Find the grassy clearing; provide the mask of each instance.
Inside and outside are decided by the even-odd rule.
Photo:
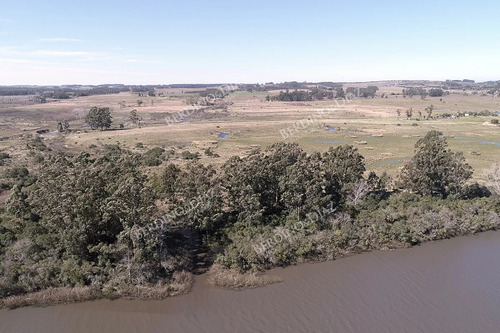
[[[339,106],[334,101],[286,102],[265,102],[266,92],[236,92],[226,97],[233,103],[226,112],[214,112],[216,117],[196,118],[187,117],[188,123],[167,125],[161,116],[189,108],[185,101],[192,95],[184,92],[197,89],[166,89],[161,97],[140,97],[130,92],[111,95],[88,96],[36,105],[0,105],[0,121],[2,132],[10,137],[0,142],[0,150],[14,154],[25,149],[26,141],[18,135],[32,133],[39,128],[56,129],[57,120],[68,119],[73,130],[69,135],[45,136],[48,141],[56,142],[66,150],[78,152],[88,149],[90,145],[118,144],[132,150],[139,141],[149,148],[156,146],[171,147],[185,146],[184,150],[199,152],[204,162],[220,164],[233,155],[245,156],[251,146],[265,147],[283,140],[280,131],[301,120],[309,118],[321,110],[332,110],[324,117],[284,141],[297,142],[307,151],[326,151],[329,147],[345,143],[356,145],[366,158],[367,170],[378,172],[386,171],[394,176],[413,153],[413,146],[420,136],[433,129],[441,131],[450,138],[449,142],[451,149],[463,152],[467,160],[475,169],[474,180],[483,182],[483,171],[499,158],[500,145],[486,144],[500,142],[500,126],[485,126],[491,117],[469,117],[458,119],[406,120],[405,109],[413,108],[415,118],[420,110],[425,117],[425,108],[431,104],[435,106],[434,114],[500,110],[500,99],[496,97],[457,93],[442,97],[412,98],[390,95],[391,92],[401,93],[402,87],[380,85],[381,92],[389,93],[388,98],[356,99]],[[137,109],[144,124],[140,127],[129,124],[122,130],[100,132],[84,129],[84,113],[94,105],[111,107],[114,128],[127,121],[131,110]],[[188,146],[194,141],[214,140],[219,142],[213,151],[221,157],[216,159],[204,156],[202,147]],[[220,132],[229,133],[228,139],[217,138]],[[337,131],[331,132],[326,129],[326,125],[335,127]],[[397,117],[396,109],[402,109],[401,117]],[[138,107],[137,103],[139,99],[144,101],[143,106]],[[126,107],[120,107],[118,103],[125,101]],[[366,141],[366,145],[357,145],[361,141]],[[372,135],[384,135],[379,138]]]

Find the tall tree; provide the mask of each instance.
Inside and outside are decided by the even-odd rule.
[[[139,118],[137,109],[133,109],[130,113],[129,119],[130,119],[133,124],[137,124],[138,123],[140,118]]]
[[[446,197],[451,194],[459,193],[466,182],[471,177],[473,172],[471,166],[465,162],[465,159],[462,153],[455,153],[447,148],[447,142],[442,133],[437,131],[429,131],[426,136],[418,141],[415,146],[416,151],[415,155],[410,162],[405,165],[400,176],[400,186],[406,189],[419,194]]]
[[[96,106],[91,108],[86,118],[86,121],[92,129],[100,129],[102,130],[107,129],[111,126],[112,120],[109,107],[98,107]]]

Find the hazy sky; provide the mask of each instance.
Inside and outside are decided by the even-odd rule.
[[[500,79],[500,4],[496,1],[402,1],[295,1],[217,1],[96,1],[92,0],[18,1],[0,0],[0,84],[90,84],[113,83],[138,84],[198,83],[309,81],[360,81],[386,79],[474,79],[479,81]]]

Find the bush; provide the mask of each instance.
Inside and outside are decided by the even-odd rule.
[[[11,158],[9,154],[4,152],[0,152],[0,166],[3,165],[4,165],[4,160]]]
[[[205,155],[211,157],[217,158],[221,156],[219,155],[218,154],[213,152],[210,148],[207,148],[204,152]]]
[[[199,157],[200,157],[198,152],[193,153],[189,151],[183,151],[181,155],[183,159],[190,160],[199,159]]]
[[[499,124],[499,120],[497,119],[491,119],[490,122],[492,124],[498,125]]]
[[[147,166],[157,166],[162,164],[165,159],[164,155],[163,155],[165,151],[163,148],[159,147],[155,147],[146,152],[143,156],[144,160],[144,164]]]
[[[434,88],[429,90],[429,96],[434,97],[438,97],[443,96],[444,93],[442,89],[441,89]]]

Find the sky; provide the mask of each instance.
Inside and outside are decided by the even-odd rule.
[[[414,79],[443,80],[449,79],[500,80],[500,5],[494,0],[411,1],[316,1],[312,0],[244,1],[148,1],[96,1],[92,0],[12,1],[0,0],[0,85],[28,84],[33,85],[92,84],[253,83],[296,81],[320,82],[327,81],[341,82]]]

